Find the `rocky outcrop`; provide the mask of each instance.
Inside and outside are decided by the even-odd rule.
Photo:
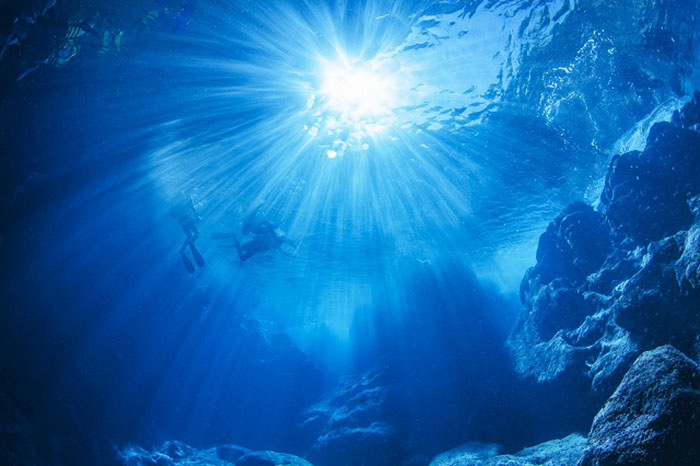
[[[213,448],[201,450],[192,447],[181,442],[173,441],[167,441],[159,448],[149,451],[139,447],[128,447],[121,450],[120,455],[125,466],[232,466],[275,466],[279,465],[296,466],[313,466],[308,461],[293,455],[268,451],[252,451],[246,448],[235,445],[224,445]]]
[[[305,430],[316,432],[317,438],[308,457],[317,464],[349,465],[363,464],[368,466],[373,465],[398,464],[404,449],[386,410],[385,399],[389,389],[384,385],[383,374],[373,371],[357,377],[349,376],[344,378],[335,389],[321,401],[307,410],[300,427]]]
[[[664,346],[643,354],[637,359],[615,392],[595,418],[589,435],[587,447],[580,465],[584,466],[672,464],[678,466],[696,466],[700,453],[700,366],[671,346]]]
[[[647,140],[647,148],[642,152],[635,151],[613,156],[601,198],[602,211],[613,228],[638,244],[645,244],[665,238],[681,230],[686,230],[693,222],[693,215],[687,200],[700,191],[700,165],[699,160],[700,134],[685,127],[668,123],[658,123],[652,127]]]
[[[597,210],[580,202],[571,205],[552,223],[540,238],[536,265],[527,272],[521,286],[521,299],[525,307],[507,342],[519,373],[535,380],[557,386],[579,399],[582,406],[593,414],[614,390],[637,356],[660,345],[671,344],[687,354],[694,356],[700,328],[700,289],[697,285],[700,268],[700,212],[698,208],[700,192],[700,92],[669,122],[658,123],[650,129],[646,149],[618,155],[612,158]]]
[[[526,449],[514,454],[499,454],[499,445],[487,444],[467,444],[442,454],[433,459],[429,466],[552,466],[573,465],[578,461],[586,444],[586,438],[576,433],[560,440],[554,440]]]
[[[290,466],[313,466],[308,461],[293,455],[268,451],[263,451],[259,452],[250,452],[241,457],[235,462],[235,466],[277,466],[281,465]]]

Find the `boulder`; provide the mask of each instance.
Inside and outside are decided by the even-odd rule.
[[[304,429],[317,430],[317,437],[309,455],[310,460],[320,464],[347,465],[363,464],[368,466],[399,463],[404,453],[404,447],[390,421],[391,415],[387,412],[386,401],[388,390],[385,385],[384,374],[375,370],[358,376],[345,376],[337,387],[318,403],[307,410],[300,426]]]
[[[586,443],[586,438],[578,434],[573,434],[563,439],[549,441],[533,447],[528,448],[514,454],[499,454],[500,449],[497,445],[472,443],[464,445],[448,452],[442,454],[433,459],[429,466],[554,466],[575,465],[580,458]]]
[[[235,463],[235,466],[313,466],[308,461],[293,455],[268,451],[255,451],[247,454],[238,459]]]
[[[700,366],[673,347],[667,345],[644,353],[636,360],[617,389],[594,419],[584,454],[579,466],[634,465],[663,465],[686,466],[697,465],[700,452]]]

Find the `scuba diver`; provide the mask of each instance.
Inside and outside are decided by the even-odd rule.
[[[92,19],[83,19],[69,23],[69,28],[64,40],[63,44],[75,43],[78,39],[85,34],[92,36],[91,44],[96,51],[95,54],[99,57],[103,56],[112,50],[117,54],[121,52],[121,43],[124,32],[120,29],[110,29],[110,27],[105,25],[104,19],[100,20],[100,14],[98,11]],[[97,24],[102,22],[103,26]]]
[[[77,59],[87,60],[91,57],[101,58],[110,55],[119,55],[135,43],[141,41],[141,33],[145,30],[166,32],[171,34],[180,33],[187,28],[198,9],[198,0],[152,0],[151,5],[137,23],[130,25],[122,18],[121,9],[114,7],[94,8],[85,6],[75,9],[70,9],[55,0],[26,0],[39,5],[28,13],[23,13],[15,18],[8,36],[0,37],[0,61],[12,48],[29,47],[25,40],[31,31],[36,38],[35,43],[42,38],[46,45],[39,48],[41,54],[37,56],[25,51],[15,54],[20,62],[19,66],[22,71],[14,81],[20,82],[32,73],[48,65],[60,69]]]
[[[292,256],[293,254],[282,249],[282,246],[287,244],[295,247],[295,243],[287,238],[285,232],[274,223],[262,218],[259,213],[262,205],[258,205],[246,218],[243,224],[242,231],[243,235],[253,235],[253,239],[243,244],[240,243],[237,237],[234,233],[215,233],[211,236],[215,239],[222,240],[233,239],[233,244],[219,246],[222,248],[235,248],[242,263],[255,255],[266,251],[277,250],[288,256]]]
[[[107,30],[99,32],[94,19],[90,21],[84,18],[70,20],[65,27],[65,33],[57,47],[46,59],[36,61],[22,72],[16,81],[20,81],[43,65],[50,64],[57,68],[62,68],[75,58],[81,50],[87,45],[96,49],[95,55],[101,57],[111,51],[117,54],[121,53],[121,43],[124,32],[118,29],[113,31]]]
[[[43,65],[50,64],[57,68],[61,68],[71,61],[78,53],[81,46],[80,39],[86,32],[95,33],[90,27],[83,27],[82,22],[72,22],[68,24],[66,33],[55,51],[54,51],[45,59],[36,61],[22,72],[16,80],[18,82],[22,80],[29,74],[35,71]]]
[[[205,262],[201,254],[196,248],[195,243],[199,235],[196,224],[200,219],[196,211],[193,203],[191,197],[185,196],[181,201],[171,207],[171,215],[175,218],[187,237],[179,251],[179,252],[186,270],[190,273],[194,273],[195,269],[192,263],[189,259],[186,252],[189,247],[193,260],[200,267],[205,267]]]

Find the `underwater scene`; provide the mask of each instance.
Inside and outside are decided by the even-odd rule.
[[[509,466],[700,465],[700,1],[689,0],[0,0],[0,465],[249,466]]]

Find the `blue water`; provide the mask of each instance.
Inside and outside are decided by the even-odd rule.
[[[404,440],[382,464],[428,464],[433,456],[469,441],[496,442],[512,450],[587,429],[588,415],[530,404],[530,386],[519,386],[503,344],[520,313],[519,286],[526,269],[534,264],[538,237],[569,202],[596,201],[612,154],[642,147],[651,123],[669,118],[700,85],[697,68],[700,8],[695,1],[500,0],[440,1],[173,1],[148,28],[138,23],[158,2],[55,1],[2,5],[2,42],[9,43],[15,22],[49,7],[0,60],[1,262],[0,389],[33,425],[44,461],[60,457],[65,464],[95,464],[92,444],[153,446],[174,439],[201,449],[228,443],[307,456],[319,434],[303,423],[310,407],[329,399],[346,378],[381,373],[380,385],[393,393],[383,415]],[[258,216],[277,225],[291,242],[280,251],[264,251],[243,262],[215,233],[234,233],[245,243],[242,225],[258,205]],[[184,249],[194,273],[189,273],[178,251],[187,237],[170,211],[183,202],[193,207],[203,268]],[[64,27],[80,18],[98,33],[81,35],[77,54],[63,66],[41,62],[61,45]],[[98,55],[102,31],[124,31],[121,45]],[[558,419],[542,422],[543,412]]]

